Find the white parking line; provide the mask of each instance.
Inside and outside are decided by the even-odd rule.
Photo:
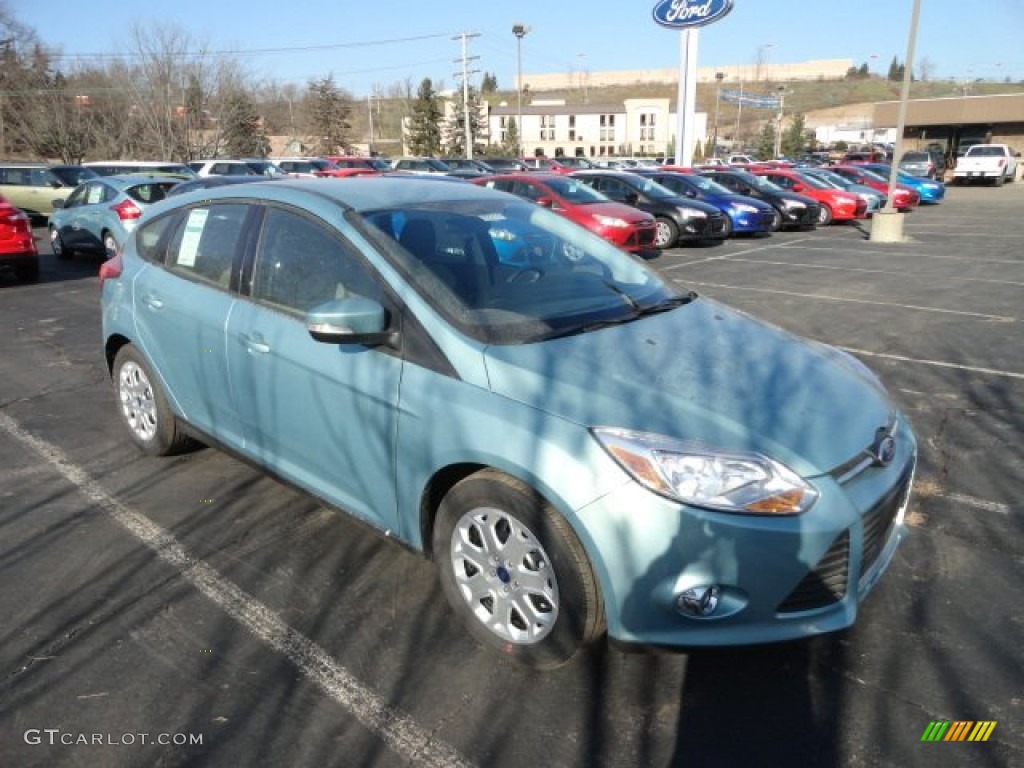
[[[667,271],[680,268],[717,261],[726,260],[735,256],[753,253],[779,247],[776,243],[762,246],[750,248],[730,254],[722,254],[692,261],[689,261],[664,267],[662,271]]]
[[[950,362],[920,359],[885,353],[874,352],[842,346],[838,348],[854,354],[892,360],[954,369],[974,373],[1024,380],[1024,373],[964,365]]]
[[[735,261],[741,263],[750,263],[767,265],[801,267],[809,269],[830,270],[863,273],[882,274],[912,278],[918,281],[921,277],[920,273],[911,273],[899,271],[840,266],[794,262],[773,261],[738,258],[734,256],[725,256],[724,261]],[[992,279],[978,278],[954,275],[947,276],[933,276],[937,279],[969,281],[974,282],[993,283],[1004,285],[1024,286],[1024,282],[1020,282],[1003,279]]]
[[[322,689],[400,757],[413,765],[431,768],[448,768],[452,766],[472,766],[455,749],[405,715],[387,705],[384,700],[338,665],[323,649],[286,623],[270,609],[219,575],[214,569],[189,554],[175,538],[146,517],[132,510],[107,492],[82,469],[70,461],[58,447],[25,431],[7,414],[0,412],[0,429],[39,455],[83,494],[88,501],[102,508],[118,523],[137,538],[217,606],[290,661],[312,682]]]
[[[884,306],[921,311],[977,318],[986,320],[1011,323],[1016,322],[1017,318],[956,310],[880,301],[833,296],[822,294],[814,294],[741,286],[694,281],[686,281],[687,286],[694,285],[732,290],[775,294],[829,301]]]
[[[904,255],[932,259],[992,264],[1024,266],[1024,261],[1020,260],[1000,259],[995,259],[980,257],[973,255],[947,255],[916,252],[910,254],[896,250],[878,250],[866,248],[857,248],[856,253],[861,256],[866,255],[873,255],[884,256],[888,258],[899,257]],[[798,250],[818,251],[830,253],[837,253],[837,247],[801,246]],[[782,249],[787,249],[790,245],[782,245]]]
[[[973,497],[955,493],[951,494],[937,494],[942,498],[979,509],[999,513],[1004,515],[1008,515],[1010,511],[1010,507],[1003,503],[987,501]]]

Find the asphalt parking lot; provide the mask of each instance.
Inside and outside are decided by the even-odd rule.
[[[845,225],[669,251],[650,263],[686,286],[805,336],[849,349],[879,373],[917,431],[921,456],[906,540],[851,631],[794,644],[648,656],[599,645],[556,671],[530,674],[479,651],[448,610],[430,565],[342,515],[214,450],[168,459],[144,458],[126,441],[101,361],[95,261],[58,262],[45,249],[41,283],[26,287],[0,275],[0,644],[0,765],[23,766],[733,766],[1008,766],[1024,764],[1024,441],[1024,182],[1000,188],[950,188],[944,203],[916,210],[905,218],[906,244],[876,244],[866,239],[867,225]],[[935,720],[996,722],[985,743],[921,743],[922,733]]]

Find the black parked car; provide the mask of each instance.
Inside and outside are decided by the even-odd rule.
[[[757,198],[772,205],[781,216],[774,229],[786,228],[811,230],[817,226],[820,206],[818,202],[809,197],[784,190],[766,179],[742,170],[707,170],[700,172],[735,193]]]
[[[655,246],[660,249],[670,248],[687,241],[721,241],[729,235],[726,216],[715,206],[681,196],[652,180],[631,172],[602,169],[579,171],[569,175],[586,183],[612,200],[638,208],[653,215],[656,221]]]

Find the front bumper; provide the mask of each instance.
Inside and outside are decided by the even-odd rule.
[[[632,482],[578,512],[581,532],[601,581],[610,639],[623,644],[684,648],[688,647],[755,644],[795,639],[843,629],[854,623],[859,605],[889,564],[906,531],[904,522],[916,461],[916,446],[908,428],[902,433],[896,457],[888,467],[873,467],[843,484],[828,474],[811,480],[822,494],[813,508],[799,517],[775,518],[728,514],[685,506],[653,494]],[[702,590],[711,585],[718,587],[718,606],[707,616],[693,616],[677,607],[685,590]]]

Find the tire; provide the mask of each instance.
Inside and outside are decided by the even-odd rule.
[[[678,226],[671,219],[663,217],[657,217],[656,222],[655,247],[662,250],[670,248],[676,245],[679,238],[679,233]]]
[[[776,232],[780,230],[782,226],[783,220],[782,214],[778,210],[774,210],[773,215],[772,222],[770,226],[770,232]]]
[[[15,267],[15,274],[19,281],[26,283],[34,283],[39,281],[40,268],[38,260],[33,262],[24,264]]]
[[[1002,187],[1005,181],[1005,174],[1001,174],[993,179],[993,183],[995,187]]]
[[[102,235],[103,246],[104,250],[104,255],[106,259],[112,258],[118,252],[118,244],[116,240],[109,231],[105,231]]]
[[[433,554],[437,561],[442,588],[451,607],[475,639],[489,649],[524,666],[540,670],[562,665],[604,632],[604,610],[596,580],[587,555],[569,524],[532,487],[493,470],[484,470],[462,480],[449,491],[440,505],[433,531]]]
[[[112,373],[113,386],[121,418],[127,429],[132,440],[144,453],[154,456],[170,455],[181,452],[191,445],[192,440],[180,430],[177,420],[170,410],[165,397],[150,368],[130,343],[119,350],[114,361]]]
[[[722,233],[722,240],[727,239],[733,237],[734,233],[734,228],[730,217],[726,213]]]
[[[819,209],[818,222],[818,226],[827,226],[832,222],[833,216],[831,208],[826,203],[821,203]]]
[[[50,226],[49,233],[51,249],[55,257],[59,260],[68,260],[73,257],[73,252],[64,245],[62,238],[56,228]]]

